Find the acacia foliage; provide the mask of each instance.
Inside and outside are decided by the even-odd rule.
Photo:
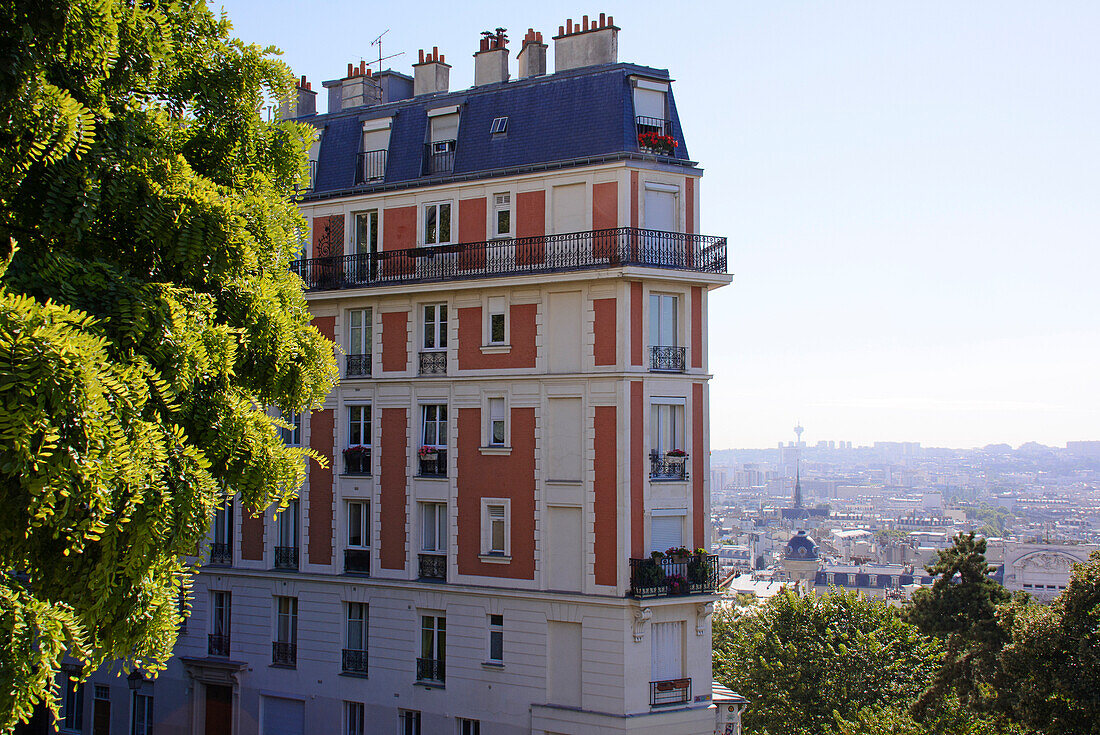
[[[162,668],[174,644],[180,604],[194,571],[185,559],[199,548],[214,508],[231,494],[254,511],[286,502],[302,483],[308,451],[283,445],[267,405],[293,412],[318,407],[337,376],[332,345],[311,326],[300,280],[288,271],[305,227],[291,198],[305,174],[309,131],[292,122],[265,122],[259,113],[264,100],[287,98],[292,76],[273,51],[234,40],[227,19],[213,17],[203,0],[137,3],[114,0],[13,0],[0,6],[0,251],[8,249],[0,275],[0,575],[0,730],[9,729],[40,701],[55,705],[55,674],[64,653],[83,661],[86,673],[110,658],[154,672]]]

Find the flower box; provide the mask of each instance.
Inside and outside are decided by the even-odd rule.
[[[671,156],[675,156],[675,150],[678,146],[678,142],[672,135],[662,135],[656,132],[643,132],[638,134],[638,141],[640,149],[644,152],[649,152],[661,155]]]

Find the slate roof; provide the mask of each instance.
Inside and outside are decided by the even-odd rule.
[[[305,200],[430,181],[421,175],[428,124],[427,111],[458,104],[460,119],[452,173],[442,178],[469,178],[494,172],[622,154],[639,156],[630,75],[669,81],[668,71],[618,62],[447,93],[424,95],[381,105],[359,107],[302,120],[323,130],[313,190]],[[356,186],[355,173],[362,121],[393,116],[385,180]],[[668,94],[672,136],[678,141],[674,161],[662,157],[666,163],[694,166],[689,160],[671,89]],[[490,134],[491,122],[498,117],[509,117],[506,133]]]

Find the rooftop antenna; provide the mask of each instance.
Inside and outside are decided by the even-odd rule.
[[[384,60],[404,55],[404,52],[383,56],[382,45],[382,39],[391,29],[387,29],[371,42],[371,46],[378,46],[378,57],[376,60],[366,63],[371,64],[377,64],[378,68],[377,71],[381,71],[381,62]]]

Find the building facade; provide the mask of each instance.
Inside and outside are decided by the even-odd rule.
[[[667,71],[616,61],[618,27],[602,17],[558,29],[551,74],[541,33],[527,32],[518,56],[519,78],[510,80],[507,39],[499,32],[482,38],[472,88],[452,93],[444,55],[422,52],[413,76],[349,66],[346,78],[328,82],[329,112],[315,115],[314,93],[304,79],[288,115],[315,126],[311,187],[300,199],[310,232],[295,269],[304,282],[315,326],[340,347],[341,379],[321,410],[294,418],[285,438],[326,456],[328,467],[312,462],[298,501],[280,514],[254,518],[233,505],[218,514],[187,622],[168,672],[128,693],[125,681],[99,673],[87,687],[116,702],[111,733],[141,732],[136,717],[147,718],[160,733],[456,733],[460,734],[713,733],[710,620],[718,559],[692,550],[709,547],[707,295],[728,282],[725,239],[698,234],[700,169],[688,158]]]

